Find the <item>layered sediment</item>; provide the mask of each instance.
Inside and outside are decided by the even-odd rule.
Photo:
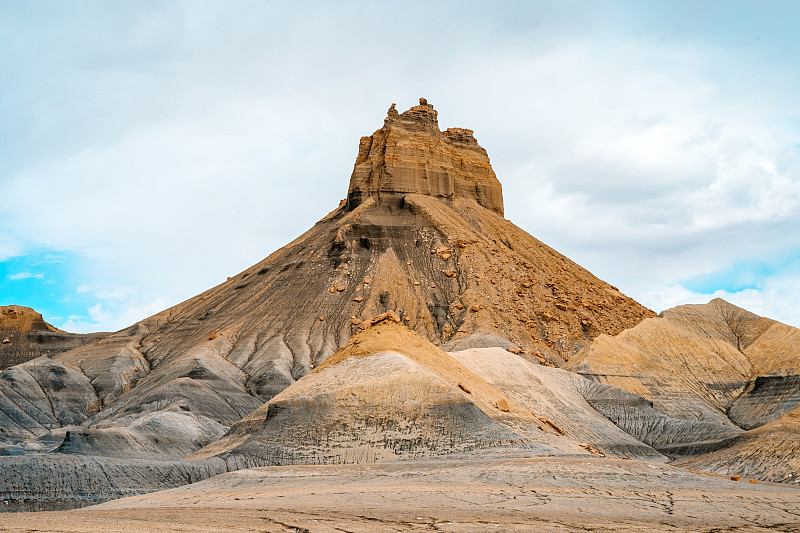
[[[491,166],[487,152],[477,143],[472,130],[461,128],[449,128],[444,131],[439,131],[437,111],[422,97],[419,104],[402,113],[397,112],[393,103],[382,127],[371,136],[361,138],[358,154],[348,191],[347,206],[349,210],[355,209],[368,198],[375,198],[384,203],[399,203],[406,194],[420,194],[451,202],[457,198],[475,200],[478,204],[499,214],[503,214],[502,187]]]

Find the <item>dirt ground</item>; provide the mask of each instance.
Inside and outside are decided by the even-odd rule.
[[[732,480],[725,477],[695,474],[667,465],[588,456],[526,457],[521,451],[512,457],[479,456],[366,465],[270,467],[234,472],[176,489],[118,500],[75,511],[5,514],[0,521],[0,531],[27,532],[232,532],[378,532],[423,531],[465,532],[586,531],[800,531],[800,489],[781,485]]]

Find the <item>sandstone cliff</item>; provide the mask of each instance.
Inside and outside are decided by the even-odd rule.
[[[393,103],[382,127],[371,136],[362,138],[348,192],[348,209],[352,210],[369,198],[375,198],[382,202],[399,204],[406,194],[421,194],[452,202],[456,198],[476,200],[477,204],[503,215],[503,203],[501,186],[491,167],[487,153],[477,142],[471,129],[449,128],[443,132],[439,130],[437,113],[425,99],[421,97],[420,104],[402,113],[397,112]]]

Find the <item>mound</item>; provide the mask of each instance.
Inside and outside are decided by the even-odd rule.
[[[725,448],[680,461],[676,465],[695,470],[712,472],[734,476],[738,475],[744,477],[776,482],[800,484],[800,408],[796,408],[777,419],[756,429],[747,432],[731,440]]]
[[[701,421],[728,427],[753,428],[774,420],[800,404],[800,330],[753,314],[718,299],[704,305],[687,305],[665,311],[660,318],[649,319],[615,337],[602,336],[576,356],[566,367],[593,380],[617,386],[651,400],[659,411],[680,419]]]
[[[578,442],[590,444],[592,448],[604,453],[621,457],[630,457],[653,461],[667,461],[665,457],[652,448],[626,433],[590,405],[585,397],[595,384],[573,373],[532,363],[504,349],[496,348],[484,348],[452,352],[452,357],[516,403],[536,414],[544,425]],[[631,411],[636,411],[635,402],[630,402],[625,406]]]
[[[268,465],[354,463],[373,462],[398,458],[441,455],[495,447],[520,447],[553,452],[555,447],[579,451],[577,446],[548,432],[536,416],[491,386],[441,350],[392,318],[385,318],[352,337],[344,347],[303,379],[292,385],[233,427],[228,435],[194,454],[191,458],[246,456],[245,462]]]

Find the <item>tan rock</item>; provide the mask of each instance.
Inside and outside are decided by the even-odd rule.
[[[508,403],[506,399],[502,398],[495,403],[495,407],[501,411],[505,412],[509,412],[510,408]]]
[[[488,154],[476,141],[471,130],[451,127],[443,132],[438,129],[437,113],[431,105],[421,99],[420,104],[403,113],[389,113],[382,128],[372,135],[361,139],[356,163],[351,178],[347,201],[348,209],[354,209],[368,198],[378,196],[385,202],[395,198],[399,202],[406,194],[420,194],[432,196],[444,201],[452,201],[456,198],[471,199],[499,214],[503,213],[502,190],[489,161]]]

